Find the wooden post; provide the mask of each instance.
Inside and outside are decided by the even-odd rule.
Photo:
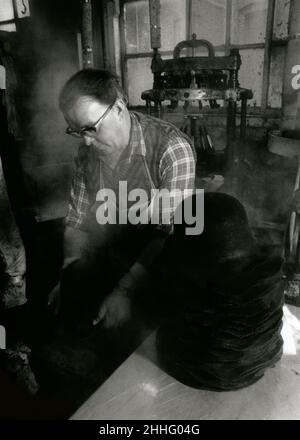
[[[149,0],[150,25],[151,45],[152,49],[159,49],[161,46],[161,38],[160,17],[160,0]]]
[[[284,78],[283,97],[283,106],[284,120],[283,129],[287,128],[291,129],[293,127],[297,110],[297,105],[299,109],[298,92],[293,87],[292,81],[294,76],[293,72],[293,67],[300,64],[299,60],[300,46],[300,38],[293,38],[294,35],[298,35],[300,32],[300,4],[299,0],[291,0],[290,7],[289,30],[289,39],[286,53]]]
[[[268,0],[268,10],[267,21],[265,41],[264,62],[263,74],[262,97],[262,101],[261,106],[264,111],[268,105],[269,79],[270,75],[271,55],[271,46],[273,35],[273,28],[275,8],[275,0]]]
[[[114,45],[115,71],[118,77],[121,77],[122,72],[121,71],[121,46],[120,25],[120,4],[119,0],[114,0],[113,24]]]
[[[92,17],[92,0],[83,0],[82,7],[82,36],[83,58],[83,69],[94,67],[93,50],[93,40]]]
[[[295,120],[295,124],[294,128],[296,131],[300,133],[300,93],[298,90],[298,96],[297,107]]]
[[[231,37],[231,31],[232,11],[232,0],[227,0],[226,17],[226,23],[225,50],[225,54],[227,57],[230,53]]]

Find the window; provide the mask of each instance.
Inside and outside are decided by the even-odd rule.
[[[16,26],[14,22],[15,17],[14,13],[13,0],[0,0],[0,30],[3,31],[10,31],[8,32],[16,31]]]
[[[251,106],[279,108],[282,104],[283,72],[286,40],[287,42],[290,0],[161,0],[161,12],[160,17],[162,46],[160,50],[163,58],[170,58],[175,45],[182,40],[190,39],[192,34],[196,34],[198,39],[208,39],[215,47],[217,55],[229,54],[231,48],[239,48],[242,60],[242,64],[239,74],[240,86],[252,89],[254,96],[249,102]],[[153,81],[151,70],[151,63],[152,51],[150,45],[149,0],[123,0],[123,6],[125,53],[124,78],[131,105],[143,105],[144,103],[140,98],[141,91],[151,88]]]
[[[14,18],[14,10],[12,0],[1,0],[0,17],[0,22],[13,20]]]
[[[194,32],[199,39],[205,39],[210,41],[214,45],[221,45],[225,43],[226,33],[226,0],[209,1],[205,0],[194,0],[191,2],[190,19],[190,37]]]
[[[143,52],[147,52],[151,51],[149,33],[150,26],[148,1],[144,0],[142,1],[136,1],[129,3],[125,4],[124,8],[125,22],[125,32],[126,54],[137,54]]]
[[[144,101],[140,99],[141,91],[152,88],[153,80],[151,69],[151,64],[152,50],[150,44],[150,31],[149,4],[148,0],[139,0],[135,1],[124,2],[123,11],[124,17],[125,57],[126,61],[124,74],[125,80],[125,85],[129,98],[130,105],[144,105]],[[186,26],[186,0],[161,0],[161,12],[160,16],[161,24],[161,42],[162,46],[160,50],[164,58],[168,58],[172,57],[173,49],[178,42],[187,39]]]
[[[268,4],[268,0],[237,0],[232,3],[231,35],[231,43],[241,45],[246,44],[263,43],[265,40],[267,18]]]

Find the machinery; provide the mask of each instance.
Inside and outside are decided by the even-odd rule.
[[[145,101],[148,113],[163,119],[163,101],[169,101],[169,108],[174,110],[183,101],[183,121],[181,129],[192,138],[197,154],[198,165],[209,157],[213,157],[215,153],[211,140],[203,121],[202,103],[207,100],[211,108],[219,107],[218,100],[222,100],[227,108],[227,145],[225,151],[225,158],[226,168],[229,169],[238,164],[241,158],[241,153],[240,143],[235,142],[237,102],[241,100],[240,129],[240,140],[244,142],[246,131],[247,101],[253,97],[252,90],[239,87],[238,74],[241,64],[241,59],[238,49],[231,49],[229,56],[216,56],[213,45],[208,40],[198,39],[194,33],[192,39],[178,43],[174,49],[172,59],[163,60],[159,52],[161,46],[160,37],[159,14],[159,0],[149,0],[150,12],[151,40],[151,46],[153,50],[153,55],[151,67],[154,79],[152,90],[143,91],[141,97]],[[195,56],[195,51],[200,48],[205,48],[208,56]],[[183,52],[188,56],[181,57]]]

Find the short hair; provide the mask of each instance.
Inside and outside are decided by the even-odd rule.
[[[66,83],[60,93],[59,98],[59,106],[62,112],[65,112],[72,108],[80,97],[84,96],[92,98],[104,104],[111,105],[117,98],[121,98],[127,105],[127,98],[125,93],[119,83],[118,77],[108,70],[102,69],[84,69],[73,75]]]

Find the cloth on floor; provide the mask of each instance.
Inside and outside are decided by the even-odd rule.
[[[282,320],[283,292],[281,281],[282,258],[265,248],[261,249],[251,241],[251,235],[245,220],[239,218],[238,210],[243,208],[235,198],[221,194],[205,194],[205,228],[201,238],[173,237],[166,245],[162,262],[165,291],[165,299],[168,306],[168,312],[157,333],[157,346],[160,362],[167,372],[183,383],[198,388],[214,390],[234,390],[251,385],[262,377],[267,367],[271,367],[281,358],[283,341],[281,336]],[[237,208],[238,215],[230,217],[231,208]],[[225,253],[232,256],[226,259]]]
[[[34,374],[30,366],[31,349],[27,346],[20,342],[19,342],[12,347],[6,350],[5,363],[5,369],[9,376],[13,378],[19,386],[25,390],[29,394],[33,395],[38,392],[39,386],[37,382]]]
[[[0,157],[0,215],[1,219],[0,236],[0,317],[2,325],[6,319],[3,315],[5,310],[12,309],[16,310],[27,302],[26,293],[26,283],[25,278],[26,266],[25,249],[11,207],[7,191],[2,165]],[[31,349],[24,344],[20,339],[22,326],[20,320],[16,320],[19,321],[12,327],[7,327],[8,348],[1,354],[0,361],[8,375],[13,378],[16,383],[30,394],[36,394],[38,390],[38,386],[35,376],[30,367],[30,359]]]
[[[10,308],[23,305],[26,301],[25,286],[25,281],[24,277],[26,269],[25,251],[21,237],[12,212],[8,196],[2,166],[0,158],[0,214],[1,218],[0,239],[0,299],[5,308]]]

